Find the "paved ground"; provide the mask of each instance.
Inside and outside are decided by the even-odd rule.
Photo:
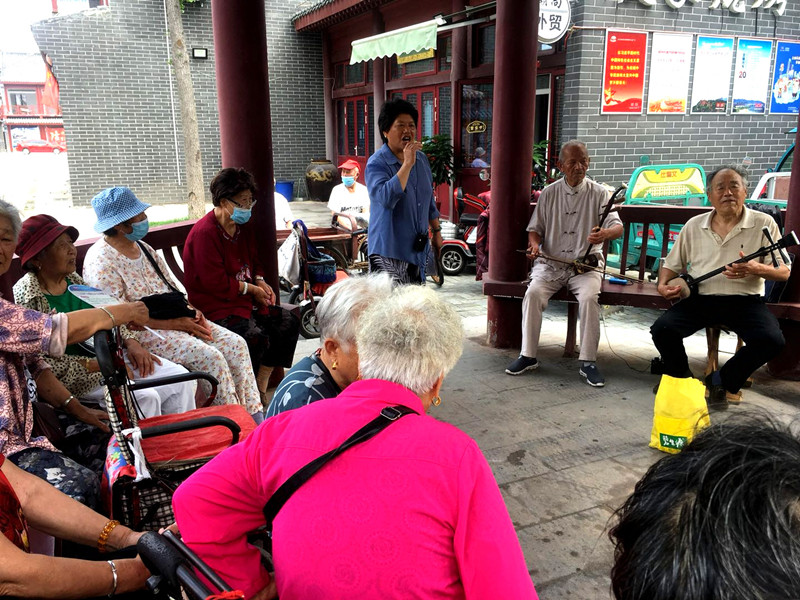
[[[506,375],[503,370],[518,352],[495,349],[486,345],[486,300],[473,272],[447,279],[439,290],[463,317],[466,334],[463,357],[445,380],[442,406],[430,409],[432,416],[457,425],[477,441],[491,465],[518,533],[530,572],[542,600],[581,599],[609,599],[609,574],[613,550],[606,534],[614,511],[628,495],[646,468],[664,455],[647,447],[652,425],[655,376],[649,374],[649,361],[657,354],[647,332],[658,311],[609,308],[604,311],[599,362],[608,382],[604,388],[590,388],[578,374],[577,361],[562,358],[566,321],[566,304],[554,301],[548,309],[542,331],[539,370],[517,377]],[[762,371],[757,373],[754,388],[745,392],[745,403],[728,411],[732,415],[756,408],[793,419],[800,408],[800,383],[777,381]],[[704,335],[696,335],[687,342],[695,373],[702,373],[706,351]],[[293,203],[294,212],[312,225],[328,215],[319,203]],[[734,349],[735,338],[723,334],[721,360]],[[300,340],[298,357],[316,349],[316,340]]]

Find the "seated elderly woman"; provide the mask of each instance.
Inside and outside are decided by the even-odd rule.
[[[130,322],[144,325],[149,317],[146,307],[139,302],[51,315],[27,309],[0,298],[0,370],[5,374],[0,380],[0,452],[19,467],[47,481],[66,494],[90,506],[95,506],[99,492],[99,480],[95,473],[58,451],[45,436],[34,434],[34,402],[42,400],[80,420],[108,431],[100,419],[108,416],[103,412],[86,408],[56,379],[48,365],[40,357],[41,353],[60,357],[68,345],[88,338],[98,330]],[[19,214],[15,207],[0,200],[0,275],[6,273],[10,267],[21,225]]]
[[[88,284],[101,289],[112,296],[129,301],[138,300],[149,295],[173,292],[177,287],[164,260],[148,245],[140,241],[147,233],[149,224],[144,211],[151,206],[140,201],[129,188],[116,187],[103,190],[91,200],[98,220],[93,228],[104,235],[88,250],[84,263],[83,275]],[[262,407],[250,365],[247,345],[244,339],[226,329],[208,321],[200,310],[195,310],[195,316],[169,319],[152,319],[146,324],[151,328],[161,330],[160,337],[147,330],[138,333],[139,341],[150,351],[193,370],[211,373],[219,382],[217,403],[238,403],[260,419]]]
[[[18,468],[0,454],[0,596],[20,598],[74,598],[111,597],[143,588],[150,574],[139,558],[94,561],[59,558],[29,553],[28,522],[39,531],[73,542],[97,547],[102,551],[115,550],[135,545],[141,535],[93,511]]]
[[[344,279],[329,288],[315,309],[315,313],[322,343],[320,348],[294,365],[281,382],[274,394],[266,413],[268,417],[324,399],[334,397],[359,377],[358,368],[358,352],[355,339],[356,328],[361,315],[366,308],[387,299],[392,291],[392,280],[385,272]]]
[[[72,284],[85,285],[83,279],[75,272],[77,251],[74,244],[79,232],[73,227],[65,226],[49,215],[38,215],[26,219],[23,223],[16,250],[22,266],[27,272],[13,287],[16,304],[42,312],[68,312],[93,307],[71,293],[67,287]],[[97,361],[92,354],[77,344],[68,345],[64,355],[60,357],[44,357],[54,374],[75,397],[100,402],[104,400],[105,389]],[[183,412],[195,408],[194,383],[187,382],[136,391],[136,401],[144,417]],[[123,328],[125,343],[125,360],[129,367],[131,378],[142,379],[187,373],[184,367],[149,353],[138,341],[130,330]]]
[[[407,285],[394,291],[391,297],[368,308],[360,318],[356,336],[362,379],[351,384],[339,396],[267,419],[245,441],[224,451],[180,485],[173,499],[177,523],[186,542],[233,587],[244,591],[246,598],[269,598],[277,591],[281,599],[326,598],[390,599],[395,598],[537,598],[512,524],[492,472],[476,443],[459,429],[424,414],[439,402],[443,379],[462,353],[463,329],[458,314],[431,290]],[[331,450],[392,405],[410,411],[364,443],[354,445],[333,458],[290,497],[275,519],[272,535],[275,580],[262,565],[259,551],[247,543],[247,533],[264,524],[263,507],[279,486],[305,465]]]
[[[247,342],[259,392],[266,408],[266,392],[273,367],[291,367],[299,331],[299,321],[290,312],[275,305],[276,295],[264,278],[265,272],[259,258],[257,236],[256,224],[249,223],[254,204],[255,183],[252,175],[244,169],[227,168],[221,170],[213,179],[210,186],[214,208],[195,224],[187,237],[182,255],[185,269],[185,284],[190,302],[205,313],[207,318],[243,337]]]

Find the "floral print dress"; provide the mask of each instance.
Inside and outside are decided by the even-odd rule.
[[[218,394],[214,404],[240,403],[251,415],[263,410],[252,369],[248,348],[244,339],[224,328],[208,321],[214,341],[209,343],[182,331],[172,330],[158,330],[163,340],[146,330],[137,333],[140,343],[152,353],[182,365],[190,370],[207,372],[219,380]],[[119,252],[101,238],[87,252],[83,269],[83,277],[88,284],[103,290],[110,295],[130,302],[139,300],[145,296],[172,291],[142,254],[136,259],[130,259]],[[144,244],[166,277],[170,277],[170,270],[161,256],[149,245]],[[177,283],[170,279],[170,283],[177,288]]]

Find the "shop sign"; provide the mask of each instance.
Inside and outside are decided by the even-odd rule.
[[[691,113],[726,113],[730,91],[731,69],[733,54],[733,38],[728,38],[708,36],[698,36],[696,46],[693,84],[691,98]]]
[[[605,44],[606,50],[605,54],[603,84],[601,100],[601,114],[614,113],[622,113],[641,114],[643,106],[645,60],[647,44],[647,33],[621,30],[607,30]]]
[[[770,113],[797,114],[800,110],[800,43],[791,43],[778,41],[771,94]]]
[[[737,52],[734,67],[734,77],[732,103],[732,114],[766,114],[767,93],[773,41],[739,38],[737,42]]]
[[[651,46],[651,66],[649,78],[648,97],[648,114],[657,113],[665,113],[682,114],[686,112],[693,41],[693,35],[654,33]]]
[[[467,134],[477,134],[484,133],[487,129],[486,123],[477,120],[471,122],[467,124],[466,128]]]
[[[571,24],[571,9],[569,0],[539,0],[539,8],[538,41],[543,44],[553,44],[562,38],[568,30]]]
[[[404,64],[427,59],[434,57],[434,48],[423,50],[423,51],[407,54],[402,54],[398,55],[397,60],[397,64]]]
[[[711,0],[708,6],[709,9],[717,9],[721,7],[730,11],[731,13],[740,15],[745,13],[747,8],[747,0]],[[753,10],[761,8],[770,9],[775,16],[781,16],[784,14],[787,0],[750,0],[752,3],[749,8]],[[677,10],[683,8],[687,2],[687,0],[664,0],[665,4],[671,8]],[[654,7],[658,0],[639,0],[640,4],[649,7]],[[693,5],[703,6],[705,0],[688,0]],[[621,3],[625,0],[616,0],[617,3]]]

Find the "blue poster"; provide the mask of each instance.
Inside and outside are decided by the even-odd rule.
[[[736,58],[734,64],[734,78],[732,100],[732,114],[766,114],[766,110],[769,81],[769,69],[771,58],[773,42],[765,40],[738,38]]]
[[[798,114],[800,110],[800,43],[791,43],[779,41],[777,45],[776,59],[771,94],[770,114]]]

